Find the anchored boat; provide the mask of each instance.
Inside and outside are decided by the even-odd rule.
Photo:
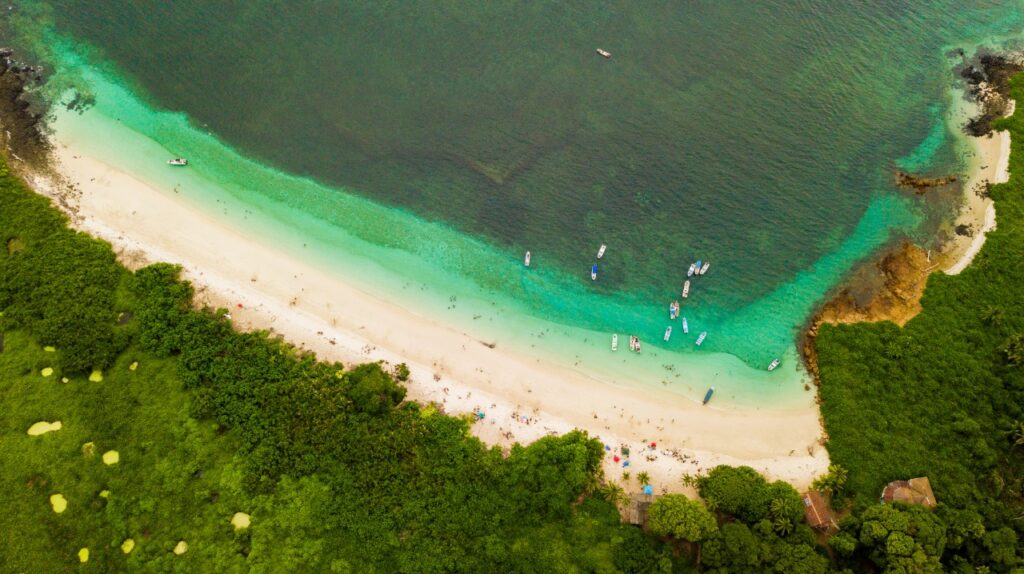
[[[167,164],[173,166],[188,166],[188,160],[184,158],[175,158],[173,159],[167,160]]]
[[[687,320],[684,316],[682,319],[682,326],[684,334],[688,334],[688,324]]]
[[[707,332],[705,331],[700,334],[695,342],[696,346],[700,346],[706,338]]]
[[[695,264],[691,263],[687,272],[687,277],[692,277],[695,272],[696,269]]]
[[[768,371],[772,371],[780,365],[780,360],[779,358],[775,358],[770,364],[768,367]]]
[[[524,258],[524,266],[529,267],[531,263],[531,253],[530,251],[526,251]]]
[[[595,263],[592,267],[591,272],[591,276],[592,280],[596,280],[597,278],[597,274],[598,268],[596,264]]]
[[[606,245],[602,244],[599,249],[597,256],[598,259],[601,259],[605,253],[606,249]]]
[[[687,298],[689,293],[690,287],[690,281],[688,280],[686,281],[685,281],[683,286],[682,295],[683,298]]]
[[[666,329],[663,337],[665,342],[668,342],[670,339],[672,331],[672,326],[668,326]]]
[[[613,55],[609,52],[600,48],[597,48],[596,51],[599,55],[606,59],[610,59]]]
[[[631,335],[630,337],[629,346],[629,350],[631,351],[635,351],[637,347],[638,341],[637,337]]]
[[[703,400],[703,405],[706,405],[710,400],[711,399],[714,392],[714,386],[711,386],[706,393]]]
[[[618,343],[618,338],[617,334],[613,334],[612,336],[611,343],[611,348],[613,352],[617,351]]]
[[[710,262],[704,262],[703,266],[701,267],[698,274],[703,276],[708,270],[710,265]]]
[[[670,320],[673,320],[679,316],[680,307],[678,301],[673,301],[669,306]]]

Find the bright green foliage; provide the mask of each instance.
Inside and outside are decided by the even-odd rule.
[[[828,472],[814,481],[812,485],[812,489],[832,496],[834,500],[842,497],[845,492],[845,488],[848,475],[848,471],[840,465],[836,464],[830,464],[828,468]]]
[[[685,496],[680,494],[669,494],[660,497],[651,504],[648,511],[649,527],[655,534],[672,537],[691,542],[702,542],[719,530],[715,518],[702,502],[689,499]]]
[[[821,384],[822,414],[830,440],[827,446],[833,462],[849,470],[846,488],[860,509],[876,505],[882,488],[889,481],[927,475],[940,505],[972,513],[972,518],[950,525],[951,549],[940,556],[946,564],[984,566],[997,571],[1013,561],[1007,556],[990,554],[1004,546],[979,544],[975,533],[981,528],[990,533],[1009,527],[1019,538],[1024,530],[1024,449],[1014,447],[1013,427],[1024,418],[1024,369],[1020,368],[1024,327],[1024,195],[1024,115],[1018,113],[995,124],[1011,132],[1010,182],[991,187],[998,214],[998,229],[988,234],[984,248],[960,275],[931,274],[922,302],[923,311],[902,328],[890,323],[822,326],[816,339]],[[1012,98],[1024,102],[1024,75],[1011,80]],[[871,547],[877,558],[888,565],[888,553],[884,547]],[[903,552],[906,541],[897,535],[890,549]],[[873,540],[876,527],[865,523],[863,535]],[[941,555],[925,552],[927,566]]]
[[[717,512],[730,515],[748,524],[753,524],[765,518],[778,522],[781,527],[790,528],[803,521],[803,504],[798,493],[787,483],[779,481],[769,484],[763,477],[750,467],[717,466],[706,475],[698,479],[699,494],[707,501],[709,507]]]

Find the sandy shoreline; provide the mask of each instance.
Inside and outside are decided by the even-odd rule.
[[[994,184],[1003,183],[1009,180],[1010,134],[1006,131],[995,131],[984,137],[969,138],[975,149],[972,165],[964,184],[965,203],[957,217],[955,225],[968,225],[974,230],[972,236],[957,236],[943,254],[939,264],[945,273],[951,275],[957,275],[968,266],[984,244],[987,232],[996,229],[996,213],[994,201],[978,192],[990,183]],[[1010,100],[1006,116],[1013,115],[1015,108],[1015,102]]]
[[[802,488],[828,468],[818,411],[811,392],[801,406],[784,410],[708,408],[671,392],[609,384],[569,365],[485,346],[466,333],[345,282],[342,278],[293,258],[273,246],[241,233],[178,197],[169,189],[160,189],[87,155],[75,142],[62,140],[59,131],[53,138],[58,179],[34,176],[33,186],[72,213],[73,226],[110,242],[125,263],[134,268],[150,262],[167,261],[183,265],[185,277],[195,284],[201,303],[231,309],[233,323],[240,329],[269,329],[323,359],[352,363],[372,361],[405,362],[410,366],[409,399],[436,402],[451,414],[483,411],[486,417],[473,425],[473,433],[489,444],[528,443],[544,435],[582,428],[616,451],[621,444],[632,450],[627,469],[609,453],[605,460],[605,477],[620,482],[625,469],[635,478],[623,486],[630,492],[639,490],[635,475],[646,470],[656,491],[684,491],[680,478],[722,464],[745,464]]]

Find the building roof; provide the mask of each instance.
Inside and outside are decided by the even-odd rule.
[[[906,480],[899,480],[891,482],[884,488],[881,498],[883,502],[898,502],[906,504],[914,504],[932,508],[936,506],[936,501],[928,477],[919,477]]]
[[[808,523],[812,528],[823,530],[827,530],[837,526],[830,507],[824,497],[818,491],[810,491],[803,494],[802,498],[805,508],[805,516]]]
[[[630,496],[627,504],[622,510],[623,519],[629,524],[638,525],[644,528],[646,527],[648,516],[648,509],[654,499],[654,495],[644,494],[634,494]]]

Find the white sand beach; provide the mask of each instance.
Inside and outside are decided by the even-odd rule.
[[[978,192],[990,183],[994,184],[1003,183],[1009,180],[1010,135],[1008,131],[994,131],[985,137],[971,138],[975,151],[969,175],[964,184],[965,202],[956,221],[956,225],[969,225],[973,231],[972,236],[958,236],[944,253],[942,262],[943,270],[946,274],[953,275],[959,274],[968,266],[984,244],[987,232],[996,229],[996,213],[994,201]],[[1015,102],[1010,100],[1006,116],[1012,115],[1015,109]]]
[[[233,323],[240,329],[270,329],[297,346],[313,351],[321,358],[350,364],[378,360],[410,366],[409,399],[439,403],[448,414],[484,412],[484,419],[475,423],[472,431],[486,443],[505,446],[582,428],[616,451],[624,444],[632,450],[627,469],[609,453],[605,462],[606,478],[620,481],[625,469],[635,478],[625,485],[628,492],[639,490],[635,475],[646,470],[656,491],[684,491],[681,476],[703,472],[718,464],[746,465],[801,488],[827,469],[828,461],[813,392],[798,407],[779,410],[707,406],[668,391],[615,385],[593,378],[573,366],[486,345],[460,330],[352,285],[339,276],[297,260],[260,238],[244,235],[175,196],[172,189],[159,189],[88,155],[57,134],[53,139],[59,178],[35,177],[34,186],[71,212],[74,226],[110,242],[126,264],[135,268],[151,262],[165,261],[183,265],[185,277],[197,286],[200,303],[230,309]]]

